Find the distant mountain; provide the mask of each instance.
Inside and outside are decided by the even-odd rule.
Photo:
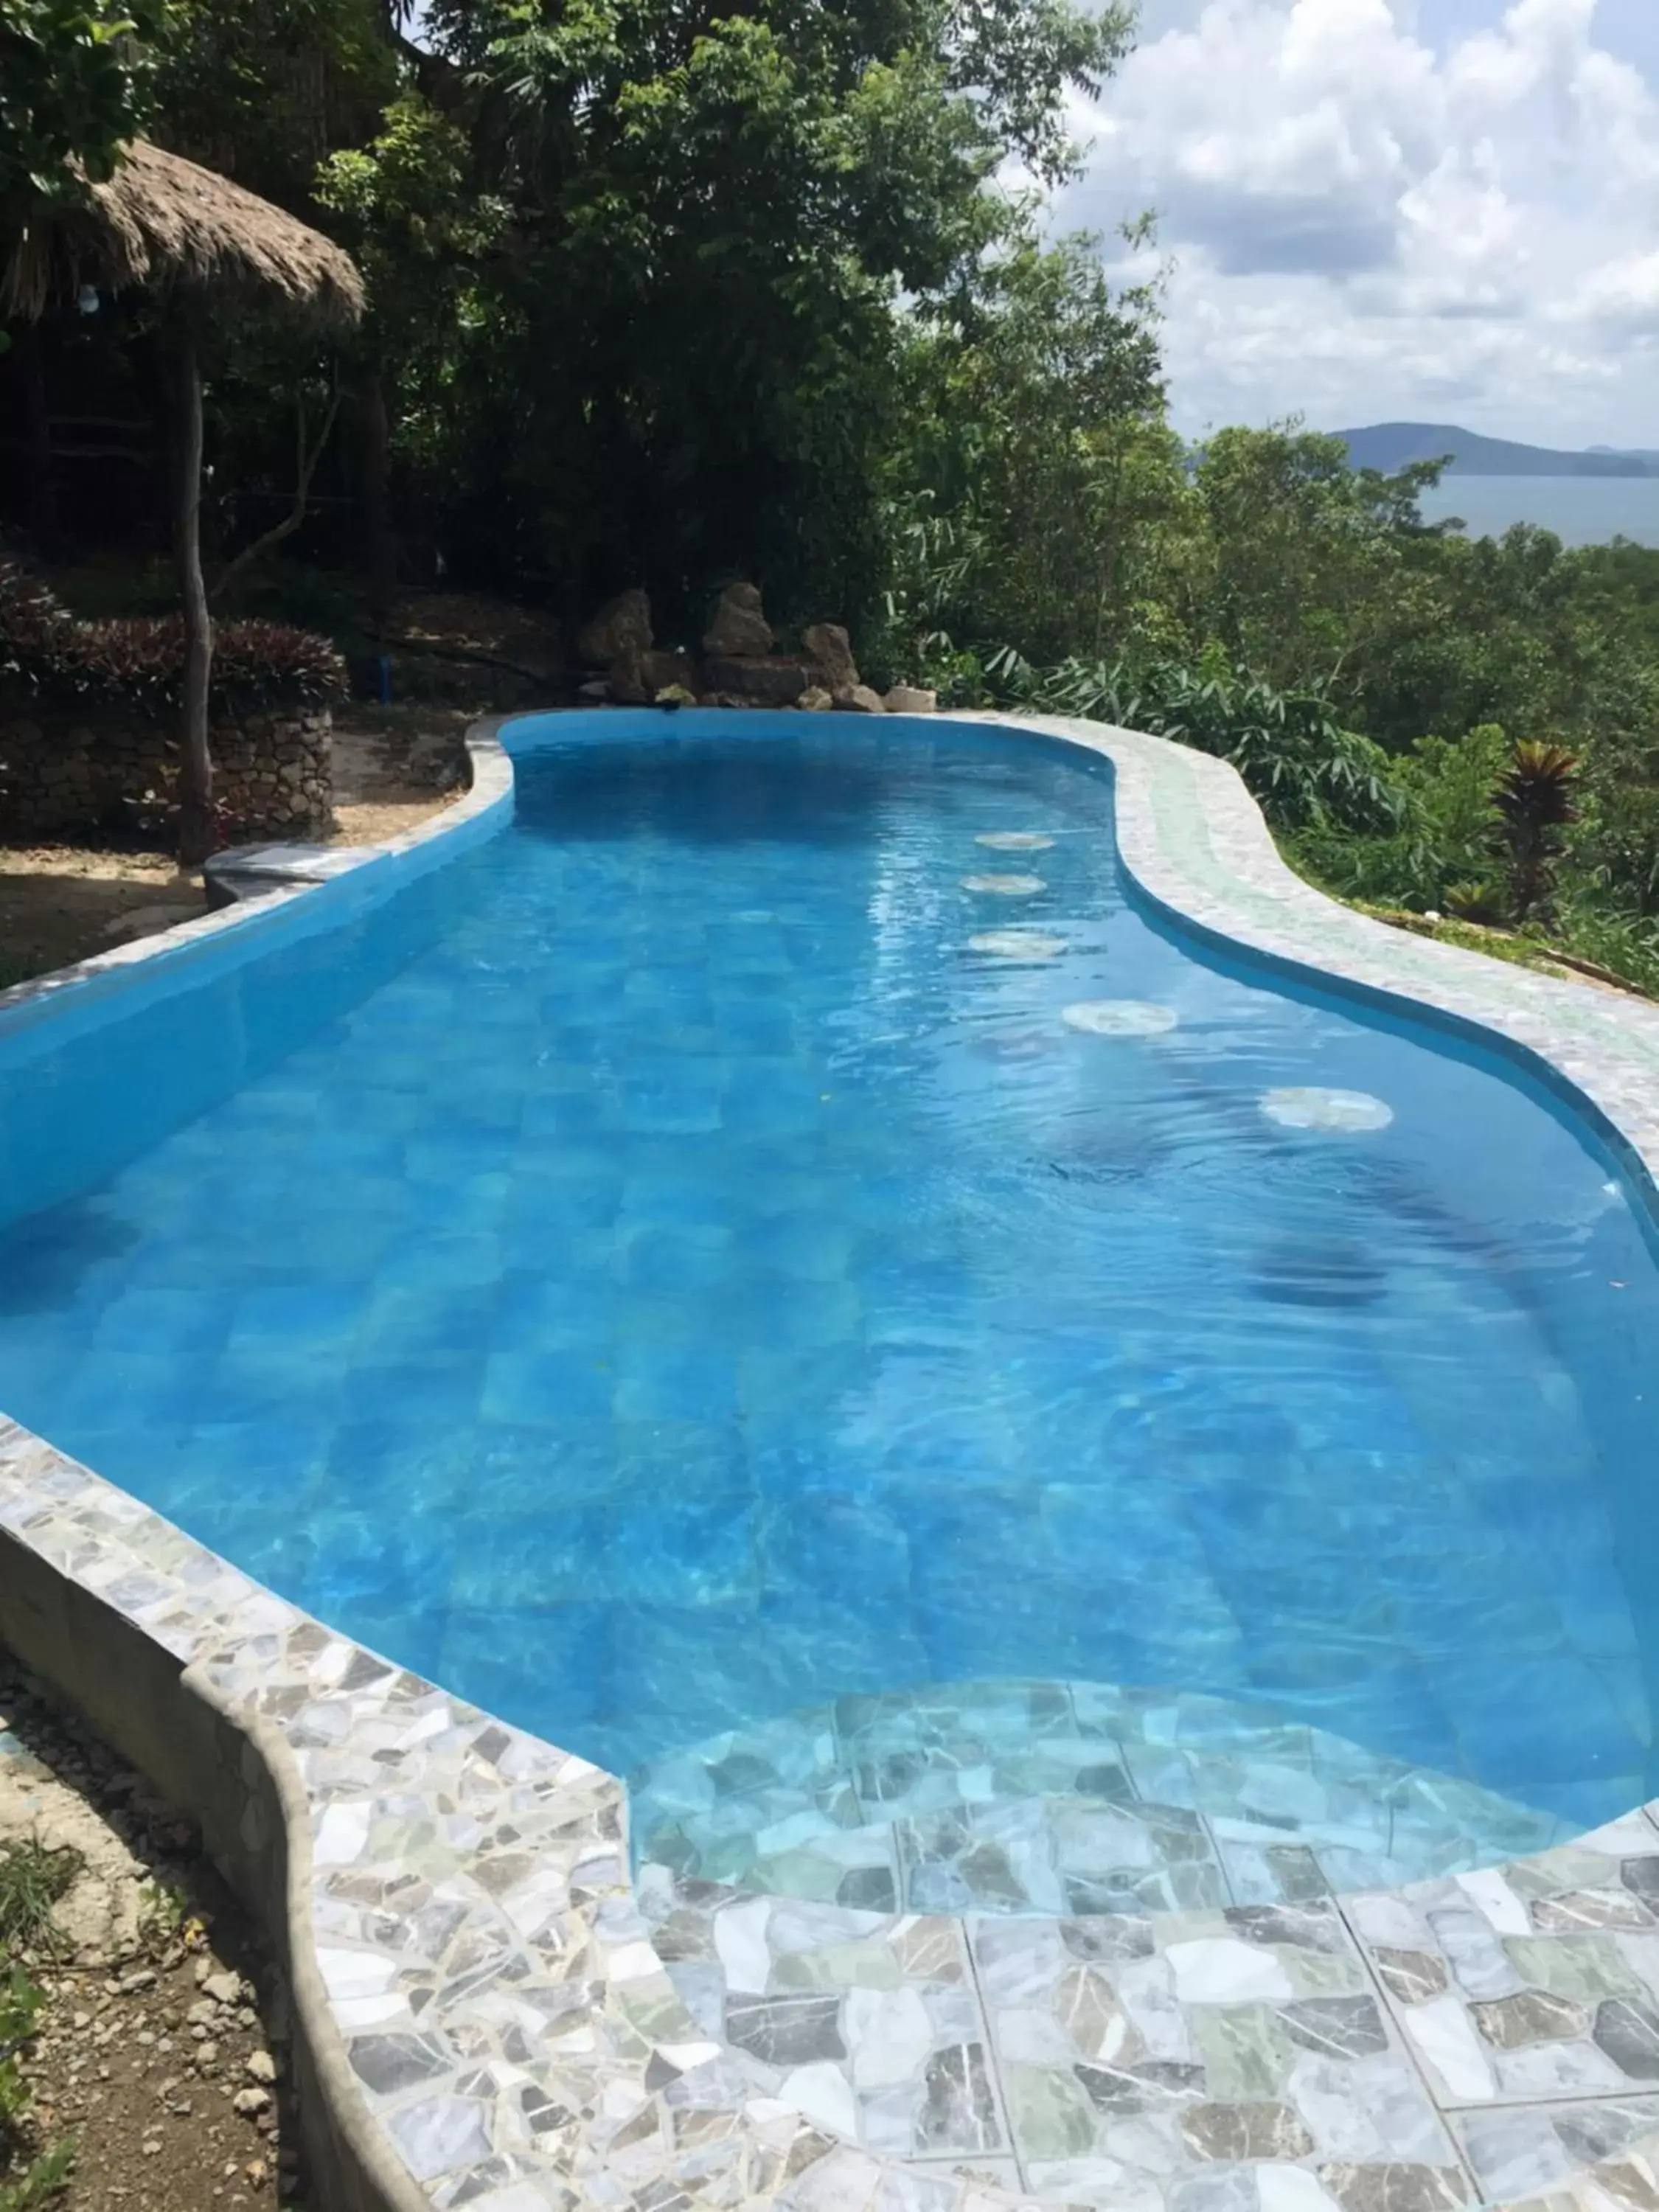
[[[1659,474],[1659,455],[1618,452],[1601,447],[1582,452],[1559,451],[1486,437],[1454,425],[1393,422],[1336,432],[1347,443],[1352,465],[1393,473],[1413,462],[1453,456],[1447,475],[1522,477],[1637,477]]]

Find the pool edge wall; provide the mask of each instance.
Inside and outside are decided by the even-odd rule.
[[[874,2203],[890,2165],[748,2087],[679,2004],[635,1898],[628,1866],[625,1792],[615,1778],[453,1698],[313,1620],[41,1439],[0,1423],[0,1632],[202,1829],[208,1851],[270,1935],[291,1980],[301,2127],[324,2212],[412,2212],[465,2200],[485,2212],[672,2197],[712,2209],[780,2202],[811,2212]],[[1659,1163],[1659,1010],[1402,934],[1333,903],[1290,873],[1232,769],[1161,740],[1091,725],[975,715],[962,722],[1057,738],[1103,757],[1115,775],[1118,854],[1133,884],[1180,925],[1297,975],[1489,1038],[1542,1067],[1649,1178]],[[137,985],[186,988],[203,959],[252,957],[292,927],[315,928],[502,827],[512,813],[511,752],[584,724],[603,737],[610,714],[514,718],[469,733],[474,787],[447,813],[316,884],[284,889],[0,996],[0,1030],[95,1015],[100,1003]],[[1659,1855],[1659,1826],[1641,1808],[1572,1850],[1576,1881],[1602,1862],[1613,1898],[1620,1866]],[[1540,1859],[1516,1892],[1498,1868],[1460,1880],[1457,1896],[1511,1936],[1542,1876]],[[1391,2016],[1443,2113],[1468,2106],[1468,2084],[1436,2075],[1432,2039],[1414,2039],[1409,2007],[1393,2002]],[[507,1990],[548,2024],[551,2050],[507,2065],[499,2011]],[[957,2174],[928,2212],[972,2212],[1021,2200]],[[1592,2166],[1551,2192],[1595,2212],[1630,2200]],[[591,2099],[578,2112],[559,2105],[569,2034],[581,2038]],[[439,1892],[457,1926],[430,1960],[413,1933]],[[1389,2005],[1365,1942],[1345,1915],[1341,1938]],[[1654,2175],[1659,2134],[1620,2154]],[[688,2111],[700,2115],[695,2143],[676,2131]],[[640,2127],[648,2116],[653,2151],[644,2171]]]
[[[309,1795],[285,1740],[265,1719],[235,1710],[203,1674],[66,1569],[54,1566],[9,1528],[0,1530],[0,1621],[8,1644],[31,1672],[57,1689],[130,1764],[139,1770],[199,1828],[204,1850],[271,1941],[291,1998],[289,2054],[295,2100],[310,2177],[327,2212],[427,2212],[428,2199],[374,2125],[358,2094],[306,1930],[306,1903],[313,1877]]]

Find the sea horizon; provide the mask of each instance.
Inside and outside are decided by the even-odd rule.
[[[1604,544],[1620,536],[1645,545],[1659,547],[1659,477],[1591,477],[1449,475],[1435,488],[1422,494],[1419,505],[1425,521],[1439,521],[1454,515],[1463,520],[1469,537],[1499,536],[1514,524],[1524,522],[1551,530],[1570,547]]]

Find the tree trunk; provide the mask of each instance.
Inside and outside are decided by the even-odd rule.
[[[392,518],[390,434],[383,377],[378,362],[369,365],[361,386],[362,439],[362,495],[372,627],[375,638],[383,643],[392,622],[397,589],[398,544]]]
[[[17,337],[18,363],[22,392],[24,454],[29,529],[41,559],[57,561],[62,552],[62,534],[53,476],[51,429],[39,328],[35,323],[25,320],[19,328]]]
[[[198,866],[215,848],[211,767],[208,740],[208,708],[214,635],[200,558],[200,501],[203,455],[202,383],[195,335],[185,308],[175,313],[172,333],[174,414],[174,554],[183,616],[185,648],[179,795],[178,849],[181,866]]]

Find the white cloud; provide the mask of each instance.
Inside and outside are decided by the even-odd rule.
[[[1651,442],[1651,355],[1638,339],[1659,332],[1659,104],[1641,70],[1600,46],[1595,0],[1149,0],[1152,20],[1098,115],[1078,118],[1095,137],[1087,177],[1060,204],[1061,221],[1109,230],[1122,214],[1152,205],[1172,264],[1167,347],[1178,416],[1186,426],[1301,412],[1323,425],[1457,411],[1475,428],[1550,442]]]
[[[1635,334],[1659,335],[1659,251],[1604,264],[1589,276],[1568,304],[1567,319],[1599,325],[1616,333],[1621,330]]]

